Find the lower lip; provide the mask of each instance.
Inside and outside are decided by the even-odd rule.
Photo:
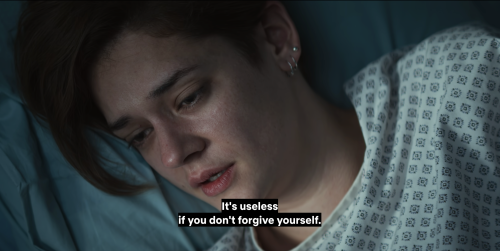
[[[234,166],[231,166],[219,177],[214,181],[201,185],[201,189],[207,196],[212,197],[217,195],[225,191],[231,184],[233,177],[233,170]]]

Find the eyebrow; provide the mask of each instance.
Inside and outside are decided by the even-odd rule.
[[[198,67],[197,65],[193,65],[185,68],[180,69],[174,72],[171,77],[167,79],[161,84],[150,92],[147,98],[147,99],[151,99],[159,96],[167,91],[179,81],[179,80]]]
[[[197,68],[198,68],[198,65],[194,65],[187,67],[183,68],[176,71],[172,75],[172,76],[163,81],[160,85],[156,87],[151,91],[147,97],[149,99],[155,98],[161,95],[169,90],[173,86],[178,83],[178,81]],[[122,129],[126,127],[128,123],[131,119],[130,116],[124,115],[108,125],[111,131],[115,132]]]

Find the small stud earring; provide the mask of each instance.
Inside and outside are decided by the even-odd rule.
[[[292,52],[293,51],[295,52],[299,50],[299,47],[296,46],[292,48]]]

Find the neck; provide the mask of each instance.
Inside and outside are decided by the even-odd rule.
[[[323,222],[330,215],[342,199],[351,186],[358,173],[362,163],[365,149],[364,141],[356,114],[353,110],[346,110],[340,109],[328,103],[311,90],[305,81],[300,76],[294,85],[297,101],[297,109],[299,115],[297,119],[298,127],[297,154],[298,158],[294,159],[294,166],[286,167],[288,178],[281,183],[280,190],[272,192],[270,197],[279,198],[279,212],[321,212]],[[290,243],[292,248],[304,240],[317,229],[317,227],[281,228],[270,228],[261,231],[274,232],[269,236]]]

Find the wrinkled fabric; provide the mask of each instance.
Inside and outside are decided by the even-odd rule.
[[[361,185],[359,193],[333,225],[325,224],[312,235],[322,232],[322,237],[313,242],[301,243],[295,250],[500,250],[500,59],[500,31],[475,23],[468,25],[454,27],[435,34],[417,45],[394,51],[367,66],[346,83],[345,90],[356,110],[366,145],[365,158],[361,170]],[[230,250],[261,250],[253,238],[251,228],[230,229],[209,251]]]

